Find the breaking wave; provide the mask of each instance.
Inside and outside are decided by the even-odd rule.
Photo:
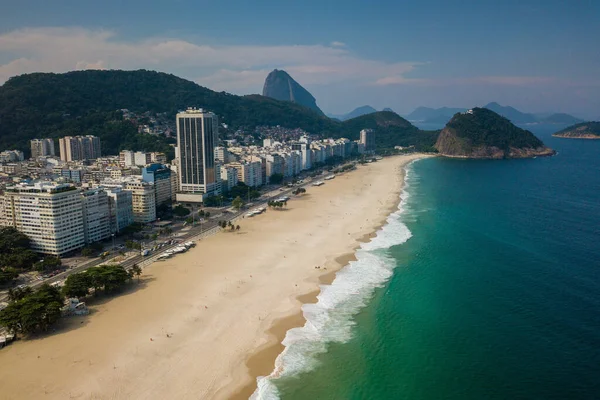
[[[375,289],[384,285],[392,275],[397,262],[387,254],[386,249],[406,242],[412,235],[409,229],[401,220],[406,211],[409,194],[407,190],[414,178],[411,167],[407,165],[404,186],[397,211],[389,215],[384,226],[377,231],[376,235],[371,241],[362,244],[356,252],[356,261],[352,261],[338,272],[331,285],[321,285],[317,303],[303,305],[302,309],[306,324],[302,327],[289,329],[282,343],[285,348],[275,361],[275,369],[269,376],[257,378],[257,389],[251,397],[252,400],[275,400],[279,398],[275,383],[276,379],[311,370],[317,363],[316,356],[327,351],[327,344],[333,342],[344,343],[351,339],[354,316],[368,303]]]

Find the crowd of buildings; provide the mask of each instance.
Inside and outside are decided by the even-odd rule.
[[[54,139],[47,138],[31,140],[31,158],[25,160],[23,153],[17,150],[0,152],[0,226],[13,226],[31,238],[32,249],[38,252],[63,256],[92,243],[110,238],[135,222],[145,224],[157,220],[157,209],[174,201],[182,203],[204,203],[208,197],[224,195],[240,182],[255,187],[295,176],[304,171],[331,161],[370,151],[374,146],[374,132],[363,130],[358,141],[343,139],[316,139],[304,134],[296,140],[280,141],[273,138],[265,139],[262,146],[241,146],[234,140],[219,142],[219,123],[216,114],[199,109],[189,109],[176,115],[177,145],[175,149],[175,158],[170,164],[163,153],[123,150],[119,155],[102,156],[100,139],[94,136],[65,137],[58,140],[59,157],[56,153]]]

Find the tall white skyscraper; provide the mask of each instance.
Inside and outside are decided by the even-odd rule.
[[[214,113],[205,111],[201,109],[190,109],[177,114],[177,144],[179,156],[178,161],[179,192],[176,198],[180,201],[200,202],[207,196],[220,194],[221,186],[215,163],[215,148],[218,138],[218,118]]]

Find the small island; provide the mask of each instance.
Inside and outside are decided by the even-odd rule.
[[[554,137],[576,139],[600,139],[600,122],[584,122],[577,124],[573,125],[566,128],[553,134]]]
[[[440,133],[435,147],[442,156],[460,158],[495,159],[518,158],[529,158],[539,156],[549,156],[554,155],[555,151],[545,146],[543,142],[530,132],[514,125],[509,120],[486,108],[475,108],[462,113],[455,114]]]

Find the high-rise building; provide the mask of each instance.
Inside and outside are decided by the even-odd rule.
[[[364,144],[365,148],[366,151],[370,151],[375,149],[375,134],[373,130],[371,129],[364,129],[360,131],[360,143]]]
[[[142,177],[143,181],[152,183],[154,184],[156,203],[157,206],[165,203],[169,203],[172,201],[171,178],[171,171],[167,166],[160,164],[150,164],[142,169]]]
[[[30,141],[31,149],[31,158],[36,159],[39,157],[48,156],[55,156],[55,151],[54,140],[50,138],[43,139],[34,139]]]
[[[4,215],[1,219],[6,226],[13,226],[30,238],[32,250],[41,253],[57,255],[63,255],[85,246],[85,229],[83,219],[82,197],[80,191],[70,184],[57,184],[46,182],[41,182],[31,185],[23,184],[7,187],[4,193]]]
[[[59,139],[59,147],[61,160],[65,161],[90,160],[99,158],[101,155],[101,147],[99,138],[91,135],[85,136],[77,136],[73,137],[69,136]]]
[[[109,204],[109,209],[111,224],[111,233],[117,233],[134,222],[133,215],[132,191],[123,190],[123,188],[118,186],[114,186],[116,187],[104,188],[108,196]]]
[[[237,185],[238,181],[238,173],[237,169],[233,167],[228,165],[220,166],[220,175],[222,182],[222,190],[226,191],[230,191],[233,187]]]
[[[231,167],[236,169],[238,177],[238,182],[242,182],[248,186],[255,187],[263,185],[262,176],[262,167],[261,162],[257,161],[245,161],[236,162],[227,164],[225,167]]]
[[[140,181],[128,181],[125,186],[125,190],[131,191],[132,195],[133,218],[134,222],[145,223],[156,221],[156,200],[155,196],[154,185],[151,183]]]
[[[291,145],[292,150],[298,151],[301,156],[302,163],[302,170],[306,170],[311,168],[312,166],[310,143],[304,142],[298,142]]]
[[[215,149],[218,138],[218,120],[216,114],[199,109],[189,109],[184,112],[178,113],[176,117],[177,131],[178,164],[179,188],[180,192],[177,196],[178,200],[202,202],[205,196],[216,195],[220,194],[220,180],[217,173],[215,161]]]
[[[106,191],[102,188],[93,188],[82,192],[84,235],[86,243],[91,243],[103,240],[111,236],[111,230],[109,206],[109,199]]]

